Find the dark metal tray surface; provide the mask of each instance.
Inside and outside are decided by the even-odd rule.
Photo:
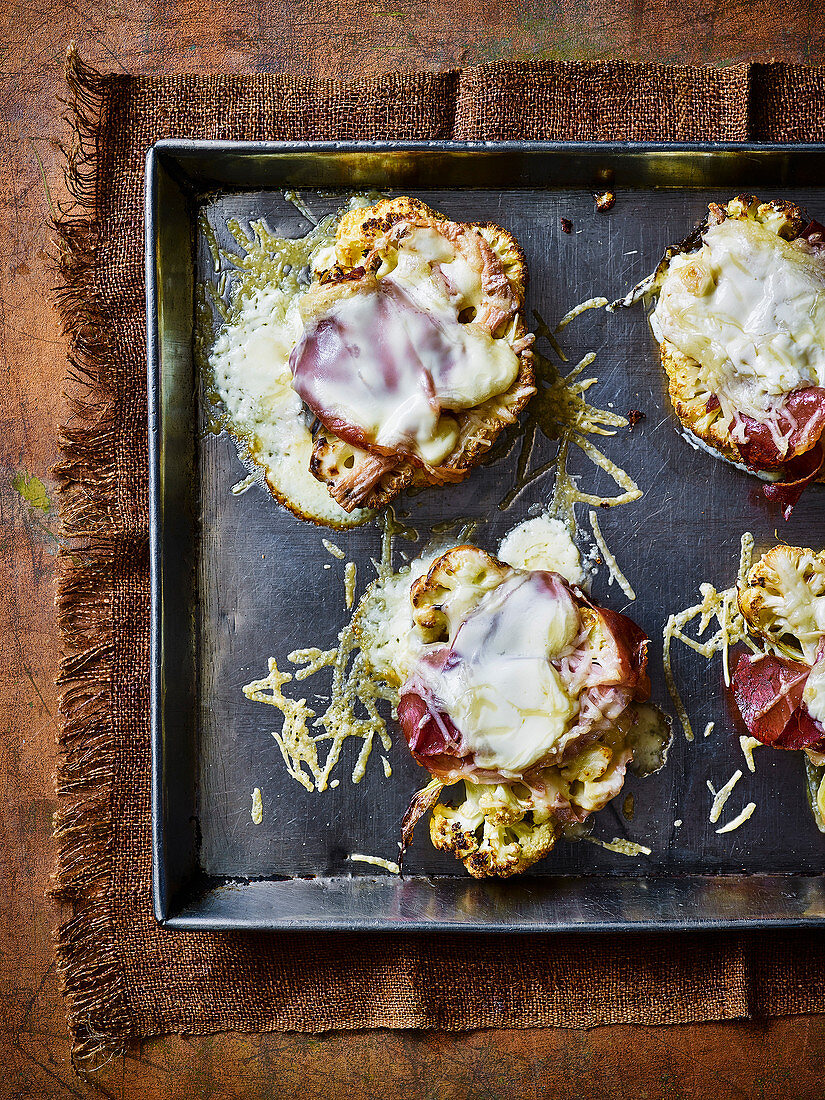
[[[377,748],[359,786],[348,780],[359,744],[348,742],[336,772],[340,785],[323,793],[306,792],[288,776],[272,736],[279,715],[243,697],[242,685],[265,674],[267,659],[310,645],[328,648],[350,616],[343,605],[343,567],[321,545],[327,535],[358,565],[359,594],[371,576],[381,537],[375,524],[335,533],[295,519],[259,485],[236,497],[229,489],[245,475],[230,437],[208,432],[192,355],[193,288],[213,271],[211,253],[196,231],[201,208],[224,243],[226,219],[265,219],[273,232],[301,236],[310,225],[282,191],[295,188],[316,217],[333,211],[356,189],[409,192],[458,220],[493,221],[515,232],[531,269],[528,305],[552,321],[593,294],[618,298],[654,267],[664,248],[702,216],[708,202],[746,191],[800,201],[816,216],[825,212],[825,147],[564,145],[316,145],[161,142],[150,152],[147,170],[147,272],[151,441],[153,620],[154,895],[157,918],[176,928],[567,929],[676,928],[817,922],[824,916],[823,843],[807,805],[802,754],[757,750],[755,776],[747,771],[724,699],[720,666],[674,644],[675,668],[698,738],[690,745],[677,728],[666,768],[646,779],[628,778],[636,813],[627,821],[621,796],[595,817],[594,836],[624,837],[651,847],[650,857],[626,857],[587,843],[559,843],[554,853],[517,881],[473,882],[456,861],[432,849],[423,823],[400,880],[347,860],[352,851],[395,858],[399,823],[411,795],[427,779],[397,735],[389,754],[393,775],[385,780]],[[634,617],[653,638],[650,664],[656,700],[670,711],[661,668],[661,630],[668,613],[693,604],[701,580],[726,588],[734,580],[741,532],[752,530],[759,548],[781,537],[799,545],[823,545],[822,491],[805,493],[789,524],[761,498],[756,480],[687,445],[671,412],[646,317],[641,308],[617,313],[589,312],[563,331],[563,345],[571,363],[595,350],[593,403],[618,412],[641,408],[646,420],[599,443],[645,490],[639,502],[600,512],[601,530],[639,597],[631,605],[602,569],[592,585],[595,598]],[[517,448],[456,487],[401,499],[421,541],[397,545],[412,555],[423,545],[432,526],[452,515],[485,518],[475,538],[487,550],[550,495],[553,471],[528,486],[506,510],[498,507],[515,475]],[[709,820],[708,778],[718,789],[738,767],[745,773],[726,807],[726,820],[752,799],[758,810],[743,828],[720,837]],[[573,447],[570,468],[591,491],[609,492],[610,481]],[[618,194],[614,210],[596,213],[592,193],[607,177]],[[254,787],[263,791],[264,820],[255,826],[249,812]],[[329,686],[318,676],[305,684],[310,706]],[[555,446],[544,439],[532,457],[533,467],[553,457]],[[709,720],[717,724],[710,738],[700,735]]]

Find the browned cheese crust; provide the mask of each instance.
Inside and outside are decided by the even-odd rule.
[[[490,223],[455,223],[418,200],[405,196],[382,200],[366,210],[354,208],[343,215],[336,230],[336,265],[319,275],[319,285],[307,292],[322,300],[325,294],[338,296],[346,292],[341,284],[365,277],[364,268],[379,241],[400,221],[415,227],[445,228],[451,233],[476,229],[494,254],[501,275],[505,277],[507,292],[516,295],[518,309],[510,342],[519,359],[519,372],[508,390],[471,409],[454,413],[459,426],[458,444],[441,466],[441,477],[407,460],[383,475],[362,507],[380,509],[407,487],[460,481],[481,461],[503,429],[514,422],[535,391],[532,350],[523,315],[528,273],[523,253],[512,234]],[[347,489],[351,468],[372,461],[367,452],[343,442],[322,427],[317,434],[310,468],[315,477],[325,482],[336,500],[347,508]]]

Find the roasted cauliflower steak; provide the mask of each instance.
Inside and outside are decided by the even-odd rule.
[[[413,198],[404,196],[381,200],[368,208],[354,208],[343,213],[336,231],[334,264],[315,273],[315,281],[305,295],[305,312],[321,309],[337,298],[351,295],[357,282],[380,279],[394,268],[394,243],[412,230],[428,227],[444,234],[469,262],[483,271],[481,296],[477,302],[469,303],[458,319],[486,327],[494,339],[507,341],[518,359],[518,372],[507,390],[456,414],[457,438],[452,450],[437,472],[406,458],[389,469],[379,456],[343,440],[321,425],[316,433],[310,467],[314,477],[326,484],[332,496],[347,510],[357,506],[380,509],[407,487],[461,481],[483,458],[501,431],[514,422],[535,391],[531,346],[534,337],[527,332],[523,314],[528,274],[523,253],[513,235],[493,224],[456,223]],[[368,497],[362,499],[365,484],[373,483]]]
[[[718,403],[709,402],[712,395],[697,382],[697,362],[666,339],[662,339],[659,345],[661,363],[668,379],[668,391],[674,411],[684,427],[703,443],[732,463],[741,464],[742,456],[730,434],[729,427]],[[668,250],[656,273],[656,281],[660,282],[673,256],[701,247],[703,229],[727,219],[755,222],[788,242],[798,238],[807,224],[807,218],[796,204],[781,200],[761,202],[753,195],[739,195],[723,206],[711,203],[706,221],[691,233],[682,244]],[[698,260],[682,270],[680,276],[689,288],[700,283],[705,275]]]

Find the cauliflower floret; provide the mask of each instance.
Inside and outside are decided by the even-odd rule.
[[[749,571],[746,585],[740,588],[738,595],[739,606],[751,630],[765,639],[781,655],[813,664],[819,642],[825,632],[825,553],[816,553],[810,549],[781,545],[775,547],[762,556]]]
[[[593,744],[582,751],[572,762],[561,769],[565,778],[574,781],[588,782],[603,776],[609,765],[613,755],[611,750],[608,746],[601,744]]]
[[[559,824],[537,810],[531,812],[532,820],[524,820],[530,804],[519,799],[512,787],[502,785],[492,788],[465,781],[465,801],[457,809],[440,803],[433,809],[430,822],[430,835],[434,847],[452,853],[463,862],[466,869],[474,878],[507,877],[523,871],[550,852],[555,844]]]
[[[534,337],[525,331],[523,309],[527,275],[525,259],[514,237],[501,227],[453,222],[415,199],[401,195],[366,207],[358,205],[343,213],[338,222],[334,248],[326,248],[313,267],[313,282],[300,301],[304,322],[321,316],[335,303],[351,295],[372,292],[386,275],[395,271],[394,280],[420,294],[436,316],[453,311],[458,324],[472,323],[476,342],[483,340],[493,374],[480,372],[473,402],[439,418],[435,435],[427,441],[430,466],[423,466],[398,451],[384,458],[356,447],[340,446],[321,431],[313,450],[311,471],[347,511],[361,503],[377,510],[408,486],[462,480],[535,393],[531,347]]]
[[[554,766],[540,770],[539,789],[533,790],[524,783],[485,785],[464,780],[465,800],[456,808],[438,802],[431,811],[430,834],[434,847],[454,854],[474,878],[505,877],[521,872],[552,851],[563,822],[585,819],[590,813],[600,809],[621,790],[626,766],[632,751],[624,734],[617,730],[606,736],[605,741],[589,745],[562,767]]]
[[[742,194],[729,201],[724,209],[728,217],[744,220],[750,219],[763,225],[784,239],[791,240],[798,236],[806,224],[806,220],[799,207],[789,201],[775,200],[761,203],[754,195]]]
[[[510,568],[478,548],[470,545],[462,545],[450,550],[435,561],[426,576],[418,579],[412,586],[410,595],[414,622],[427,643],[452,641],[458,627],[485,594],[499,586],[506,577],[513,572]]]

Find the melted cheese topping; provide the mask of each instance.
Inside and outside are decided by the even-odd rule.
[[[803,693],[803,701],[810,716],[825,727],[825,661],[819,661],[813,665],[812,669],[807,679]]]
[[[458,631],[451,650],[457,661],[436,672],[423,663],[417,671],[435,696],[464,736],[467,748],[474,753],[476,765],[516,777],[547,755],[555,743],[563,736],[578,706],[569,695],[560,676],[549,662],[567,651],[581,630],[578,611],[566,591],[551,593],[540,577],[516,573],[483,598]]]
[[[410,590],[413,583],[428,572],[435,559],[450,547],[443,546],[414,560],[408,566],[396,573],[390,572],[373,583],[360,608],[359,623],[359,635],[361,646],[372,669],[390,682],[399,685],[408,678],[423,651],[423,639],[415,628],[410,600]]]
[[[434,561],[455,544],[447,542],[430,549],[397,573],[389,572],[373,583],[360,609],[361,642],[371,665],[381,675],[399,684],[407,679],[424,650],[424,640],[413,622],[410,593],[413,583],[428,572]],[[541,516],[524,522],[511,530],[502,541],[497,554],[500,560],[515,568],[525,570],[540,569],[557,572],[572,583],[583,583],[584,576],[579,553],[565,525],[559,520]],[[449,598],[449,617],[451,622],[461,622],[476,604],[483,593],[473,582],[469,572],[465,581],[459,574]]]
[[[543,515],[525,521],[511,530],[501,542],[497,554],[499,559],[514,568],[527,571],[538,569],[557,572],[571,583],[580,585],[586,580],[579,552],[562,520]]]
[[[665,339],[696,362],[696,393],[717,394],[726,419],[733,421],[737,412],[769,424],[772,409],[786,395],[800,388],[825,385],[825,264],[752,219],[728,219],[704,231],[702,248],[696,253],[679,255],[671,259],[651,322],[658,340]]]
[[[362,509],[347,513],[331,497],[326,487],[308,472],[313,440],[303,405],[293,387],[288,358],[303,329],[297,302],[303,290],[296,275],[328,243],[329,224],[322,224],[301,240],[293,241],[274,237],[260,225],[254,237],[242,238],[250,270],[235,295],[235,307],[222,326],[207,357],[213,393],[225,412],[226,425],[237,441],[242,457],[262,466],[271,492],[306,517],[342,528],[363,523],[371,513]]]
[[[387,248],[377,290],[343,296],[310,320],[292,359],[297,388],[307,384],[305,395],[319,410],[359,428],[382,448],[412,450],[432,466],[440,463],[455,449],[459,426],[449,412],[472,408],[509,389],[518,374],[519,360],[506,338],[494,339],[486,329],[473,323],[459,323],[460,311],[481,304],[481,277],[448,240],[431,228],[417,228]],[[301,360],[308,354],[305,381],[301,378]]]
[[[447,238],[432,227],[417,227],[401,239],[395,248],[388,252],[378,273],[379,277],[391,273],[392,281],[405,287],[409,294],[425,309],[434,309],[448,317],[466,307],[480,307],[483,292],[480,273],[473,268]],[[441,278],[436,275],[433,265],[438,265]]]

